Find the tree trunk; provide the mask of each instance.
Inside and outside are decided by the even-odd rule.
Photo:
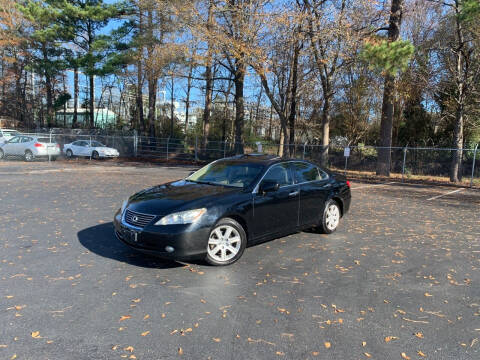
[[[245,111],[244,108],[244,87],[245,73],[246,69],[244,64],[239,60],[237,60],[235,78],[234,77],[235,91],[235,105],[236,109],[235,120],[235,146],[234,146],[236,154],[243,154],[244,150],[243,138],[244,120]]]
[[[452,159],[450,173],[450,181],[456,183],[460,181],[462,176],[461,167],[463,152],[463,136],[465,97],[466,97],[465,92],[466,81],[464,73],[464,67],[466,60],[464,57],[464,48],[465,44],[464,39],[463,29],[460,17],[460,2],[455,0],[456,24],[456,39],[458,43],[456,47],[456,75],[455,73],[457,89],[456,112],[454,134],[454,143],[453,145],[455,149],[452,155]]]
[[[50,127],[49,128],[53,126],[54,117],[53,98],[53,89],[50,75],[47,72],[45,75],[45,80],[47,103],[47,127]]]
[[[390,176],[391,160],[392,133],[393,125],[394,104],[395,92],[395,78],[390,75],[386,75],[384,89],[381,123],[380,130],[380,149],[378,149],[378,155],[376,173],[377,175]]]
[[[95,120],[94,116],[95,106],[95,84],[94,80],[95,76],[93,75],[89,75],[89,93],[90,91],[89,98],[89,107],[90,123],[90,127],[91,129],[95,127]]]
[[[331,97],[328,95],[324,97],[324,102],[322,112],[322,140],[321,159],[321,163],[325,168],[328,164],[329,147],[330,133],[330,119]]]
[[[295,120],[297,108],[297,98],[298,76],[298,59],[300,50],[300,46],[295,43],[292,65],[291,95],[290,111],[288,123],[289,123],[289,130],[290,134],[289,145],[289,153],[292,158],[295,151]]]
[[[78,106],[79,86],[78,68],[76,65],[74,68],[74,108],[72,124],[72,128],[74,128],[77,126],[78,116]]]
[[[172,73],[171,80],[171,95],[170,114],[170,138],[172,138],[174,133],[174,108],[175,110],[174,101],[174,77]]]
[[[382,148],[378,151],[377,167],[376,172],[377,175],[390,176],[391,160],[392,133],[395,95],[395,77],[387,73],[385,80],[381,122],[380,131],[380,144]],[[392,0],[391,7],[391,12],[389,21],[388,38],[389,42],[393,42],[398,40],[400,36],[400,29],[402,21],[404,0]]]
[[[151,74],[149,74],[148,85],[148,99],[149,103],[148,122],[148,130],[149,136],[155,136],[155,129],[156,107],[157,84],[157,79]]]
[[[208,141],[209,131],[210,125],[209,123],[212,104],[213,85],[212,64],[212,43],[209,37],[208,45],[206,63],[205,75],[206,81],[205,104],[203,116],[203,134],[202,147],[204,151],[206,150]],[[209,0],[208,16],[207,23],[207,31],[211,36],[211,32],[213,23],[213,15],[214,5],[213,0]]]

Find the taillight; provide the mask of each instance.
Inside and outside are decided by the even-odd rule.
[[[351,187],[350,183],[347,179],[346,183],[349,188]]]
[[[34,146],[37,147],[43,147],[43,144],[37,143],[35,143]]]

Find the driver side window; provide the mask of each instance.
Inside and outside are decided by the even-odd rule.
[[[262,183],[266,181],[270,181],[277,182],[280,187],[291,185],[293,184],[293,180],[290,172],[288,164],[277,164],[270,168],[267,172],[262,181]]]

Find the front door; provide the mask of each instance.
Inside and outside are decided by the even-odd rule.
[[[279,190],[266,193],[257,192],[254,197],[253,233],[255,237],[260,237],[289,232],[295,230],[298,224],[299,198],[298,186],[294,184],[292,174],[290,169],[288,163],[280,163],[272,166],[267,172],[261,181],[276,181],[279,185]],[[261,182],[257,188],[261,187]]]
[[[21,137],[17,136],[15,137],[11,138],[2,148],[5,154],[8,155],[18,155],[19,140],[20,142]]]

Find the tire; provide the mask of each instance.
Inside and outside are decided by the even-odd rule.
[[[71,159],[73,158],[73,154],[72,150],[68,149],[66,152],[66,155],[67,159]]]
[[[5,155],[3,150],[1,148],[0,151],[0,160],[3,159],[4,159]]]
[[[209,235],[207,246],[207,253],[206,260],[210,265],[221,266],[229,265],[235,262],[242,256],[247,244],[247,237],[244,229],[238,222],[230,218],[224,218],[219,221],[212,229]],[[228,235],[228,239],[224,237]]]
[[[30,162],[34,160],[34,156],[33,154],[30,150],[26,150],[24,156],[24,158],[26,162]]]
[[[93,159],[98,160],[100,159],[99,153],[97,151],[93,151],[91,156],[92,156]]]
[[[56,161],[57,159],[57,157],[55,156],[51,156],[50,159],[50,161]]]
[[[340,221],[341,215],[341,210],[339,205],[337,201],[330,199],[325,205],[325,206],[320,226],[319,227],[322,233],[326,234],[330,234],[336,231]]]

